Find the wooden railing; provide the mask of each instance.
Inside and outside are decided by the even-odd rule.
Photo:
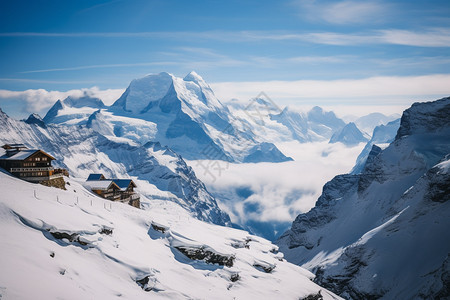
[[[16,172],[28,172],[45,171],[51,171],[55,169],[52,167],[28,167],[26,168],[11,168],[10,171],[11,173]]]
[[[53,174],[55,175],[45,176],[27,177],[20,177],[20,179],[27,181],[38,182],[43,181],[50,180],[58,178],[62,178],[64,176],[61,174]]]

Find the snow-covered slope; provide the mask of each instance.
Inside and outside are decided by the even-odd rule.
[[[101,173],[110,178],[125,178],[130,176],[137,181],[138,189],[140,193],[149,197],[170,200],[178,203],[191,212],[193,216],[206,221],[222,225],[230,225],[230,220],[227,214],[221,211],[217,204],[215,199],[206,189],[204,185],[196,176],[194,172],[181,157],[169,148],[163,147],[158,143],[149,142],[143,145],[132,142],[128,139],[100,134],[84,126],[61,126],[49,125],[45,128],[36,125],[14,120],[10,118],[0,110],[0,143],[22,143],[32,148],[39,148],[49,153],[57,159],[54,165],[67,168],[72,176],[79,178],[87,178],[90,173]],[[127,126],[121,126],[123,131],[127,130]],[[129,120],[121,120],[129,125]]]
[[[361,174],[355,175],[339,175],[325,185],[321,196],[312,210],[297,217],[292,226],[277,242],[288,260],[303,266],[316,273],[317,277],[315,281],[331,289],[346,298],[361,299],[377,298],[390,299],[444,299],[450,296],[449,283],[450,273],[449,264],[450,242],[450,175],[449,171],[450,135],[450,97],[432,102],[416,103],[404,112],[396,138],[388,147],[370,155]]]
[[[330,139],[329,143],[335,143],[339,142],[344,144],[348,146],[353,146],[363,142],[367,142],[368,141],[368,137],[359,130],[355,124],[355,123],[351,122],[347,124],[343,127],[343,128],[334,133]]]
[[[127,139],[142,144],[151,141],[167,145],[184,157],[190,159],[204,159],[225,160],[231,162],[241,162],[252,159],[257,156],[259,161],[270,162],[280,162],[288,160],[273,144],[269,147],[262,147],[261,142],[272,143],[261,138],[250,129],[239,126],[241,121],[234,118],[228,109],[219,101],[210,87],[197,73],[192,72],[182,79],[167,73],[153,74],[132,81],[122,96],[110,107],[106,108],[100,105],[94,105],[93,101],[59,101],[50,110],[44,120],[48,123],[71,125],[83,124],[87,123],[93,129],[103,134]],[[121,131],[125,124],[127,128]]]
[[[65,177],[69,188],[65,191],[25,182],[0,172],[0,286],[0,298],[5,299],[223,299],[319,299],[337,299],[339,298],[311,281],[313,275],[306,270],[284,261],[276,246],[265,240],[242,231],[205,223],[192,218],[175,203],[153,199],[143,202],[144,210],[139,210],[124,204],[111,202],[97,197],[89,193],[76,181]]]

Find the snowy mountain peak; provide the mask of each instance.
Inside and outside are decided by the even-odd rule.
[[[123,110],[138,114],[145,110],[152,102],[158,101],[164,97],[173,83],[174,76],[171,74],[166,72],[162,72],[158,74],[150,74],[140,78],[132,80],[130,84],[122,96],[113,104],[113,107],[121,107]]]
[[[199,74],[194,71],[192,71],[184,77],[184,81],[203,82],[204,82],[204,80]]]
[[[332,136],[329,142],[330,143],[335,143],[340,142],[348,146],[356,145],[362,142],[367,142],[368,138],[358,129],[355,123],[351,122],[350,122]]]
[[[450,126],[450,96],[433,102],[432,106],[429,102],[419,103],[415,103],[403,113],[399,130],[395,139],[397,140],[407,135],[425,133],[435,131],[448,130]]]
[[[103,108],[106,106],[105,105],[101,99],[94,97],[89,96],[86,91],[82,97],[76,97],[70,96],[63,100],[63,104],[69,107],[78,108],[88,107],[95,108]]]
[[[321,107],[315,106],[309,111],[307,115],[309,120],[313,122],[322,124],[331,128],[341,128],[345,126],[345,122],[338,118],[332,111],[328,111],[328,112],[322,109]]]
[[[72,125],[75,124],[82,124],[86,122],[89,115],[95,111],[106,107],[102,100],[98,98],[89,96],[86,91],[82,97],[76,97],[70,96],[63,100],[59,100],[52,106],[43,119],[46,124],[53,123]]]
[[[35,124],[39,126],[44,128],[46,127],[45,123],[42,118],[38,114],[34,113],[33,112],[25,121],[26,123],[31,124]]]

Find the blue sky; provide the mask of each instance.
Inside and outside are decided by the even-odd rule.
[[[129,84],[130,80],[151,73],[167,71],[181,77],[194,69],[206,79],[223,99],[250,97],[265,87],[272,97],[288,104],[305,103],[323,105],[334,103],[377,105],[383,98],[383,104],[408,105],[411,100],[450,95],[450,1],[327,1],[315,0],[265,1],[157,1],[146,0],[81,1],[0,1],[0,107],[13,116],[23,115],[32,111],[44,111],[61,93],[86,88],[101,91],[111,99]],[[352,87],[361,90],[367,87],[367,93],[355,92]]]

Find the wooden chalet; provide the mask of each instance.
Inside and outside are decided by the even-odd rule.
[[[106,199],[123,202],[135,207],[140,208],[140,199],[139,195],[133,189],[137,187],[133,180],[129,179],[108,179],[102,174],[90,174],[85,183],[85,187],[89,188],[95,193],[100,196]]]
[[[0,157],[0,167],[17,177],[26,181],[45,184],[46,185],[53,185],[53,181],[58,179],[63,181],[63,173],[56,173],[51,163],[55,158],[42,150],[36,149],[29,149],[22,144],[7,144],[1,147],[6,150],[6,153]]]
[[[84,185],[89,188],[95,193],[101,197],[107,199],[114,201],[116,201],[120,200],[121,196],[120,189],[112,180],[89,180],[91,181],[86,181]]]

